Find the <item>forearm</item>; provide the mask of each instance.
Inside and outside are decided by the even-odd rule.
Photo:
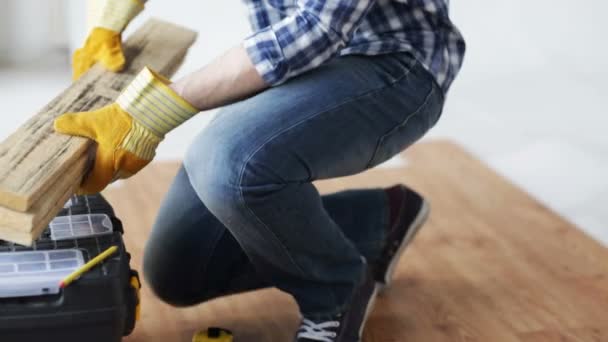
[[[246,39],[243,44],[235,47],[208,65],[171,85],[175,92],[200,110],[206,110],[222,106],[253,95],[270,86],[281,84],[291,78],[317,67],[332,58],[342,46],[346,45],[361,20],[377,0],[340,0],[329,2],[322,2],[323,6],[312,0],[300,5],[298,13],[287,17],[274,25],[258,31]],[[276,31],[287,32],[289,36],[279,40]]]
[[[251,96],[269,87],[257,71],[243,46],[238,45],[199,70],[188,75],[174,83],[170,86],[175,92],[191,104],[202,111],[211,109],[226,105]]]

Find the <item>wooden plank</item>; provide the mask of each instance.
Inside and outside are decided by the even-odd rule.
[[[40,217],[40,222],[44,223],[38,223],[33,230],[29,232],[12,229],[2,229],[0,236],[3,240],[10,241],[27,246],[31,246],[36,238],[44,231],[50,221],[55,217],[57,212],[60,210],[76,189],[76,185],[72,183],[71,187],[67,189],[62,193],[59,194],[56,201],[51,203],[57,210],[50,211]]]
[[[64,176],[59,178],[52,188],[62,190],[60,191],[47,191],[48,198],[38,201],[30,211],[26,213],[20,213],[0,206],[0,240],[10,241],[24,245],[31,245],[35,237],[39,236],[56,214],[60,210],[77,188],[78,184],[74,180],[82,176],[82,171],[87,163],[87,158],[79,158],[73,168],[67,170]],[[29,229],[20,229],[25,227]]]
[[[24,244],[30,244],[43,230],[48,223],[60,209],[80,182],[85,173],[87,154],[91,153],[92,142],[86,139],[53,133],[53,119],[62,113],[90,110],[111,103],[140,70],[147,65],[167,76],[173,75],[182,62],[189,48],[196,40],[196,32],[160,20],[152,19],[145,24],[124,43],[125,54],[129,63],[123,73],[117,74],[106,71],[99,67],[95,67],[61,94],[0,145],[0,203],[4,208],[0,207],[0,238]]]
[[[111,103],[123,89],[143,67],[147,65],[165,75],[170,76],[174,73],[197,36],[195,32],[160,20],[152,19],[146,23],[125,42],[124,49],[128,64],[124,72],[117,74],[105,71],[98,67],[94,68],[67,89],[21,127],[0,145],[0,205],[19,211],[27,211],[63,173],[75,163],[92,144],[86,139],[55,134],[52,125],[53,119],[62,113],[91,110]]]
[[[397,183],[407,183],[431,200],[432,212],[428,223],[405,254],[397,270],[393,287],[378,299],[364,336],[365,342],[408,341],[445,342],[458,341],[481,342],[533,342],[556,341],[596,342],[605,341],[608,334],[608,317],[605,313],[608,301],[608,250],[455,145],[443,141],[416,144],[404,154],[408,166],[394,169],[377,169],[351,177],[316,182],[322,194],[347,189],[384,187]],[[210,325],[219,325],[233,330],[240,341],[290,341],[298,320],[297,308],[289,296],[276,290],[267,290],[219,299],[188,309],[174,309],[156,299],[144,283],[143,318],[133,335],[124,340],[128,342],[148,341],[158,336],[170,341],[188,341],[194,331]],[[177,164],[154,163],[140,174],[119,187],[107,190],[107,195],[125,225],[125,237],[135,265],[141,270],[143,248],[161,201],[177,168]]]

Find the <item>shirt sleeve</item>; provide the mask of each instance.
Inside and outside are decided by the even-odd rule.
[[[248,54],[260,75],[270,85],[277,85],[304,72],[315,68],[334,57],[339,50],[347,45],[358,26],[376,0],[306,0],[297,2],[297,9],[295,13],[270,26],[257,31],[245,39],[244,44]]]

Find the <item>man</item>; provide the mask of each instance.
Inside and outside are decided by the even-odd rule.
[[[295,297],[303,319],[294,341],[358,342],[378,288],[388,286],[398,257],[427,217],[428,205],[418,194],[402,185],[388,189],[354,190],[321,197],[311,181],[360,173],[396,155],[424,135],[439,119],[447,90],[461,66],[465,48],[463,39],[448,17],[448,0],[247,0],[254,33],[202,69],[172,83],[146,67],[112,104],[97,111],[62,115],[54,125],[59,132],[92,138],[99,144],[94,168],[81,187],[82,192],[98,192],[114,179],[130,177],[148,164],[166,133],[201,111],[223,106],[221,111],[194,141],[164,201],[145,252],[144,272],[149,285],[161,299],[176,306],[194,305],[219,296],[273,285]],[[83,48],[75,53],[74,66],[76,78],[97,62],[116,72],[124,66],[119,34],[144,5],[134,0],[106,0],[99,9],[97,22]]]

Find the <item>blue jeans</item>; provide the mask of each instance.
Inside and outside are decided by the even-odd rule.
[[[220,296],[263,287],[274,286],[292,295],[305,316],[330,315],[342,310],[362,277],[364,264],[361,255],[373,262],[383,245],[388,218],[387,200],[382,189],[355,190],[320,196],[312,181],[355,174],[371,168],[399,153],[424,135],[437,121],[442,111],[443,95],[433,78],[409,53],[398,53],[374,57],[352,56],[338,58],[323,66],[243,101],[225,107],[195,139],[163,203],[145,252],[144,271],[148,283],[160,298],[176,306],[192,305]]]

